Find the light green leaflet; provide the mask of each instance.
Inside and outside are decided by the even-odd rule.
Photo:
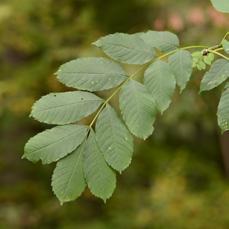
[[[69,62],[61,66],[57,73],[58,77],[57,77],[59,81],[70,87],[72,87],[83,90],[94,91],[99,91],[112,88],[117,86],[121,83],[126,79],[126,74],[124,70],[123,70],[121,66],[105,58],[93,57],[89,57],[87,58],[80,58]]]
[[[85,144],[83,144],[79,147],[72,153],[70,155],[59,161],[58,162],[52,176],[52,187],[53,191],[61,203],[74,200],[81,195],[81,194],[84,190],[86,186],[86,182],[84,177],[83,166],[83,153],[85,149]]]
[[[63,126],[58,126],[44,131],[31,138],[25,145],[25,152],[22,158],[26,158],[31,161],[36,162],[41,160],[43,164],[47,164],[56,161],[70,153],[79,146],[86,137],[88,130],[87,126],[79,125],[67,125]]]
[[[84,171],[86,180],[89,188],[92,193],[96,196],[106,201],[106,199],[110,198],[115,188],[116,184],[116,176],[113,170],[107,164],[96,140],[95,134],[92,129],[86,143],[86,148],[84,154]]]
[[[213,5],[217,10],[225,13],[229,13],[229,1],[227,0],[211,0],[211,1]]]
[[[200,89],[200,91],[207,91],[212,89],[218,86],[222,83],[227,79],[229,78],[229,61],[223,59],[219,59],[215,61],[208,72],[206,72],[201,82]]]
[[[92,93],[79,91],[75,91],[75,92],[53,93],[44,96],[33,105],[32,109],[31,116],[38,120],[38,121],[50,124],[67,124],[75,122],[80,120],[85,117],[86,117],[96,111],[96,109],[101,105],[102,99]]]
[[[208,53],[207,55],[203,56],[204,63],[208,64],[206,65],[211,65],[214,60],[215,57],[213,53]]]
[[[162,52],[167,52],[176,49],[179,45],[179,41],[178,37],[174,34],[170,32],[165,31],[161,32],[157,31],[146,31],[148,32],[140,33],[139,32],[139,36],[145,41],[145,43],[161,51]]]
[[[229,130],[229,83],[227,83],[225,87],[225,89],[223,93],[222,94],[218,107],[217,115],[218,119],[218,124],[223,132]]]
[[[171,98],[174,92],[176,84],[176,81],[172,71],[168,63],[158,60],[149,66],[146,70],[144,74],[144,83],[150,93],[155,101],[158,108],[161,112],[162,113],[168,108],[170,103],[171,103]]]
[[[200,70],[204,70],[206,69],[206,60],[203,55],[201,51],[197,51],[192,53],[193,63],[192,67],[195,68],[195,66],[198,70],[202,71]],[[212,57],[210,57],[210,59],[211,61]],[[209,60],[207,60],[208,63],[209,61]]]
[[[107,162],[111,167],[120,172],[127,168],[131,162],[133,151],[133,139],[127,128],[125,127],[124,123],[120,120],[115,111],[111,106],[107,105],[105,109],[101,113],[98,118],[96,125],[96,138],[99,146]]]
[[[183,90],[186,86],[187,83],[190,79],[192,72],[192,58],[191,53],[185,50],[179,50],[174,54],[169,57],[168,61],[171,67],[173,73],[176,79],[176,82],[179,87],[180,87],[180,91],[184,91]]]
[[[155,103],[152,97],[145,87],[145,86],[138,82],[134,80],[130,80],[129,82],[124,85],[120,93],[119,102],[122,115],[131,133],[140,138],[145,139],[152,134],[153,130],[153,124],[155,120],[156,112]]]
[[[146,44],[145,43],[138,35],[134,34],[115,33],[101,38],[95,42],[93,44],[102,49],[105,53],[106,54],[113,59],[119,61],[123,63],[132,64],[144,64],[148,62],[153,59],[155,55],[155,51],[154,48]]]
[[[224,49],[224,50],[228,55],[229,53],[229,41],[225,39],[222,41],[222,45]]]

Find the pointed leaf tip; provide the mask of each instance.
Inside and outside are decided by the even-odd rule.
[[[100,40],[96,40],[98,41],[92,42],[92,46],[93,45],[99,48],[101,47],[101,43]]]

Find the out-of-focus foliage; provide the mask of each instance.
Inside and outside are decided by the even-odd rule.
[[[113,197],[106,205],[94,199],[87,189],[81,199],[61,207],[50,190],[50,180],[52,166],[42,167],[20,159],[23,152],[23,146],[28,137],[46,128],[27,117],[34,100],[51,91],[64,91],[53,75],[59,65],[78,56],[93,56],[96,50],[88,45],[100,36],[115,32],[136,32],[150,29],[155,30],[170,30],[178,34],[183,45],[198,43],[216,44],[228,29],[229,23],[228,16],[215,11],[209,1],[189,0],[185,1],[167,0],[111,0],[107,1],[97,0],[19,0],[1,0],[0,5],[0,146],[0,228],[84,228],[166,228],[190,228],[194,229],[205,228],[227,229],[229,225],[228,207],[229,203],[229,188],[223,173],[223,164],[215,113],[220,94],[218,90],[202,96],[198,95],[200,75],[194,74],[192,82],[180,97],[178,92],[171,107],[156,124],[155,132],[150,140],[137,149],[131,167],[119,177],[119,186]]]

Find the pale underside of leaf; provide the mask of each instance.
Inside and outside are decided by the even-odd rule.
[[[127,128],[126,128],[124,124],[119,118],[116,113],[114,109],[108,105],[101,113],[98,118],[96,125],[96,138],[99,146],[104,156],[106,161],[111,167],[120,172],[127,168],[131,162],[133,151],[133,139]]]
[[[107,164],[96,140],[95,133],[91,130],[88,138],[86,144],[86,148],[84,154],[84,171],[86,180],[89,188],[92,193],[93,194],[98,197],[106,201],[106,199],[110,198],[115,188],[116,184],[116,176],[113,170]]]
[[[176,82],[174,75],[168,63],[158,60],[149,66],[146,70],[144,74],[144,83],[146,87],[151,94],[156,103],[157,107],[161,112],[162,113],[168,108],[171,102],[171,98],[175,90]]]
[[[176,49],[179,45],[179,41],[178,37],[174,34],[170,32],[166,31],[149,31],[145,32],[139,33],[139,35],[145,42],[146,43],[152,47],[153,47],[161,51],[162,52],[167,52]]]
[[[180,91],[182,92],[186,86],[188,81],[189,81],[192,73],[192,58],[191,53],[185,50],[179,50],[174,54],[169,57],[168,61],[171,67],[173,73],[176,79],[176,82],[179,87],[180,87]]]
[[[222,45],[224,50],[228,55],[229,53],[229,41],[225,39],[222,41]]]
[[[73,123],[80,120],[85,117],[86,117],[96,111],[100,105],[102,101],[102,99],[92,93],[79,91],[75,91],[75,92],[53,93],[44,96],[34,104],[32,109],[31,116],[38,120],[38,121],[50,124],[61,124],[59,125]]]
[[[200,91],[207,91],[212,89],[218,86],[222,83],[227,79],[229,78],[229,61],[223,59],[219,59],[215,61],[208,72],[206,72],[201,82],[200,89]]]
[[[95,42],[93,44],[102,49],[105,53],[107,55],[113,59],[119,61],[123,63],[132,64],[144,64],[148,62],[153,59],[155,55],[155,51],[153,47],[151,47],[144,42],[137,34],[133,34],[115,33],[101,38]]]
[[[61,203],[62,205],[65,201],[66,202],[74,200],[79,197],[84,190],[86,186],[86,182],[84,177],[83,166],[83,151],[85,150],[85,146],[83,143],[82,145],[78,147],[75,151],[68,156],[63,159],[59,160],[57,164],[52,176],[52,187],[53,191]]]
[[[211,1],[213,5],[218,11],[226,13],[229,13],[229,1],[227,0],[211,0]]]
[[[223,93],[222,94],[218,107],[217,115],[218,119],[218,124],[223,132],[229,130],[229,83],[227,83],[225,87],[225,89]]]
[[[127,125],[131,133],[137,137],[145,139],[152,134],[153,130],[153,124],[155,120],[156,112],[155,103],[152,97],[145,87],[145,86],[138,82],[131,79],[126,85],[124,85],[122,89],[120,94],[119,101],[121,111],[123,118]]]
[[[31,161],[36,162],[41,160],[43,164],[47,164],[56,161],[70,153],[80,145],[87,135],[88,129],[86,126],[80,125],[67,125],[63,126],[58,126],[47,130],[40,133],[33,137],[26,143],[25,148],[25,152],[22,158],[26,158]]]
[[[68,86],[83,90],[94,91],[100,91],[112,88],[117,86],[121,83],[126,79],[126,74],[120,65],[105,58],[99,57],[89,57],[87,58],[80,58],[69,62],[61,66],[57,72],[57,76],[58,80]]]

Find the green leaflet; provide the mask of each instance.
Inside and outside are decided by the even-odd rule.
[[[222,41],[222,45],[224,49],[224,50],[228,55],[229,53],[229,41],[225,39]]]
[[[148,62],[153,59],[155,55],[155,51],[153,47],[148,46],[137,34],[133,34],[115,33],[101,38],[95,42],[93,44],[102,49],[105,53],[106,54],[113,59],[119,61],[123,63],[132,64],[144,64]]]
[[[131,135],[121,120],[120,120],[115,111],[111,106],[107,105],[105,109],[101,113],[98,118],[96,125],[96,138],[99,146],[107,162],[111,167],[120,172],[127,168],[130,164],[133,152],[133,139]]]
[[[144,74],[144,83],[150,93],[155,101],[158,108],[161,112],[162,113],[168,108],[170,103],[171,103],[171,98],[174,92],[176,84],[175,78],[169,64],[166,63],[162,61],[158,60],[149,66],[146,70]]]
[[[93,57],[86,58],[81,58],[68,62],[61,66],[57,73],[58,77],[57,77],[59,81],[70,87],[72,87],[83,90],[94,91],[99,91],[112,88],[117,86],[121,83],[126,79],[126,74],[120,65],[109,60],[105,58]]]
[[[206,59],[204,57],[202,52],[201,51],[197,51],[192,53],[193,63],[193,68],[195,68],[195,66],[198,70],[202,71],[200,70],[205,70],[206,68]]]
[[[119,102],[122,115],[131,133],[140,138],[145,139],[152,134],[153,130],[153,124],[155,120],[156,112],[155,103],[152,97],[148,92],[144,85],[134,80],[130,80],[129,82],[124,85],[120,93]]]
[[[47,164],[56,161],[70,153],[80,145],[87,135],[88,129],[86,126],[80,125],[67,125],[63,126],[58,126],[47,130],[40,133],[33,137],[26,143],[25,148],[25,152],[22,158],[26,158],[31,161],[36,162],[41,160],[43,164]]]
[[[229,130],[229,83],[227,83],[220,99],[220,101],[218,107],[217,115],[218,119],[218,124],[223,132]]]
[[[146,44],[150,45],[152,47],[156,48],[162,52],[167,52],[176,49],[179,45],[179,41],[178,37],[174,34],[170,32],[166,31],[161,32],[157,31],[146,31],[148,32],[140,33],[139,32],[139,36],[144,40]]]
[[[209,53],[203,57],[204,63],[208,64],[206,65],[211,65],[214,60],[215,57],[213,53]]]
[[[83,155],[85,148],[85,144],[83,144],[79,147],[72,153],[68,156],[58,162],[55,169],[54,170],[52,178],[52,187],[53,191],[57,197],[60,201],[62,203],[74,200],[81,195],[81,194],[84,190],[86,186],[86,182],[84,177],[83,166]]]
[[[227,0],[211,0],[211,1],[213,5],[217,10],[225,13],[229,13],[229,1]]]
[[[38,121],[50,124],[67,124],[75,122],[80,120],[85,117],[86,117],[96,111],[96,109],[101,105],[102,99],[92,93],[79,91],[75,91],[75,92],[53,93],[44,96],[33,105],[32,109],[31,116],[38,120]]]
[[[180,91],[184,91],[183,90],[186,86],[187,83],[190,79],[192,72],[192,57],[190,53],[190,52],[183,50],[179,50],[174,54],[169,57],[168,61],[171,67],[173,73],[176,79],[177,84],[180,88]]]
[[[200,89],[201,92],[210,90],[218,86],[226,80],[229,76],[229,63],[227,60],[221,59],[219,59],[215,61],[208,72],[206,72],[201,82]]]
[[[89,188],[92,193],[96,196],[106,201],[106,199],[110,198],[115,188],[116,184],[116,176],[114,172],[108,165],[105,160],[103,155],[96,140],[95,134],[92,129],[86,143],[86,148],[84,154],[84,171],[86,180]]]

